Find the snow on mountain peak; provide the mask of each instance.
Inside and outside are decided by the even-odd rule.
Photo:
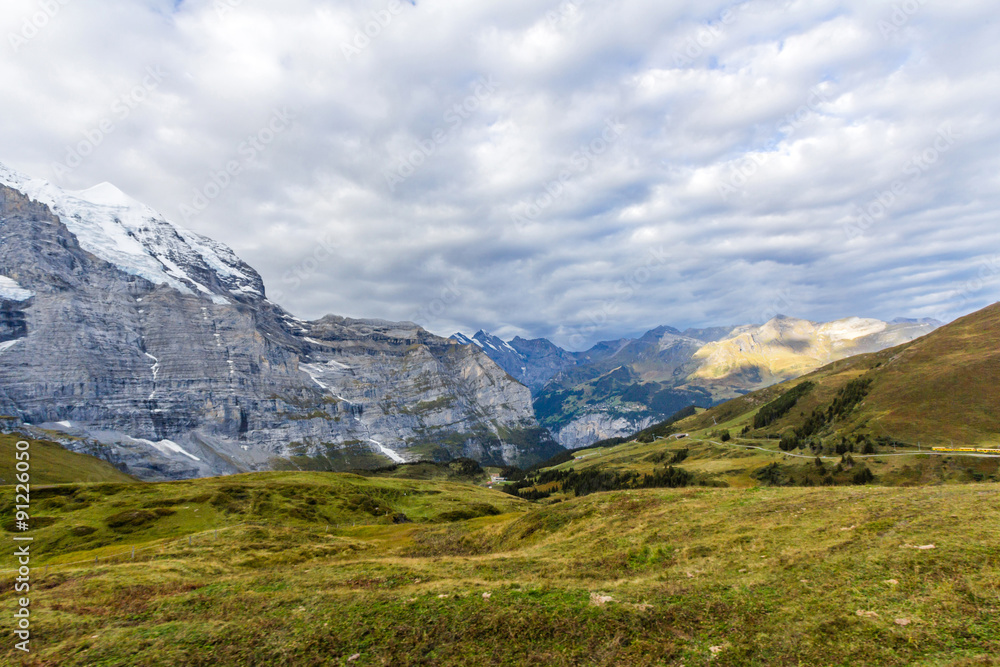
[[[99,205],[123,208],[136,208],[143,207],[143,205],[123,192],[111,183],[104,182],[88,189],[76,192],[68,193],[74,195],[81,199]]]
[[[165,284],[185,294],[199,293],[217,302],[224,300],[223,294],[263,296],[263,285],[259,276],[227,247],[170,222],[153,209],[137,201],[110,183],[102,183],[82,191],[66,191],[42,179],[32,179],[0,164],[0,183],[18,191],[51,208],[86,251],[130,274],[141,277],[155,284]],[[217,284],[204,285],[211,272],[218,278]]]
[[[885,331],[888,326],[885,322],[874,319],[851,317],[823,324],[819,328],[819,332],[835,340],[853,340]]]

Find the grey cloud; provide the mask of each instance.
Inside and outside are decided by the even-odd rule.
[[[1000,249],[997,226],[1000,34],[989,3],[924,4],[915,13],[894,17],[893,4],[849,1],[658,3],[647,0],[592,0],[449,3],[431,0],[396,5],[386,2],[230,1],[223,12],[213,0],[127,2],[66,3],[37,36],[0,60],[6,95],[0,126],[1,160],[23,171],[55,180],[54,166],[108,116],[115,126],[59,184],[81,188],[107,180],[187,226],[226,242],[262,272],[271,292],[300,317],[339,314],[417,320],[437,333],[484,328],[504,335],[549,336],[561,344],[586,344],[665,323],[682,327],[735,324],[778,312],[823,320],[846,316],[957,316],[995,300],[1000,278],[991,261]],[[961,136],[858,235],[844,232],[926,150],[946,125]],[[182,208],[232,160],[240,161],[241,172],[198,214],[185,221]],[[294,122],[248,161],[239,147],[283,108],[295,111]],[[111,106],[142,82],[146,67],[161,67],[167,76],[121,119]],[[0,35],[16,34],[36,6],[30,0],[11,0],[0,11]],[[603,132],[611,118],[623,132],[596,155],[579,152]],[[480,77],[495,80],[497,89],[457,115],[448,113],[473,95]],[[409,158],[413,172],[393,189],[385,177]],[[343,48],[368,28],[368,43],[348,59]],[[539,213],[517,224],[511,216],[534,204]]]

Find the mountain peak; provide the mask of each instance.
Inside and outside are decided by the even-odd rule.
[[[264,298],[264,286],[259,274],[239,259],[230,248],[185,229],[169,221],[153,209],[129,196],[112,184],[104,182],[82,191],[67,191],[44,180],[31,178],[0,164],[0,184],[16,190],[48,207],[77,239],[82,249],[130,274],[141,277],[156,285],[164,284],[184,294],[199,294],[218,302],[232,298]]]
[[[122,191],[111,183],[103,182],[88,189],[70,193],[81,199],[98,205],[125,208],[139,207],[148,208]]]

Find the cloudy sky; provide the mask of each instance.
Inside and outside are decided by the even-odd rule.
[[[504,336],[544,336],[572,348],[666,324],[684,327],[756,322],[780,313],[823,321],[848,316],[953,318],[996,301],[1000,270],[1000,34],[994,4],[984,0],[673,2],[646,0],[369,0],[5,0],[1,12],[0,162],[74,190],[108,180],[184,226],[227,243],[263,274],[272,298],[305,319],[328,314],[413,320],[440,334],[484,328]]]

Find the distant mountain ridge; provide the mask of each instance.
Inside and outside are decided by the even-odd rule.
[[[584,352],[568,352],[545,339],[505,341],[481,330],[472,338],[456,333],[451,339],[463,344],[478,346],[506,372],[532,390],[536,415],[564,447],[579,447],[604,438],[621,436],[641,430],[693,403],[705,407],[812,371],[830,362],[856,354],[878,351],[926,335],[941,325],[938,321],[897,319],[892,322],[853,317],[822,324],[779,315],[765,324],[681,330],[667,326],[656,327],[638,338],[600,342]]]
[[[458,332],[450,338],[462,344],[478,346],[495,362],[510,375],[533,391],[540,389],[556,375],[564,370],[580,363],[580,354],[567,351],[543,338],[529,340],[517,337],[508,342],[504,341],[498,337],[480,330],[470,338]]]

